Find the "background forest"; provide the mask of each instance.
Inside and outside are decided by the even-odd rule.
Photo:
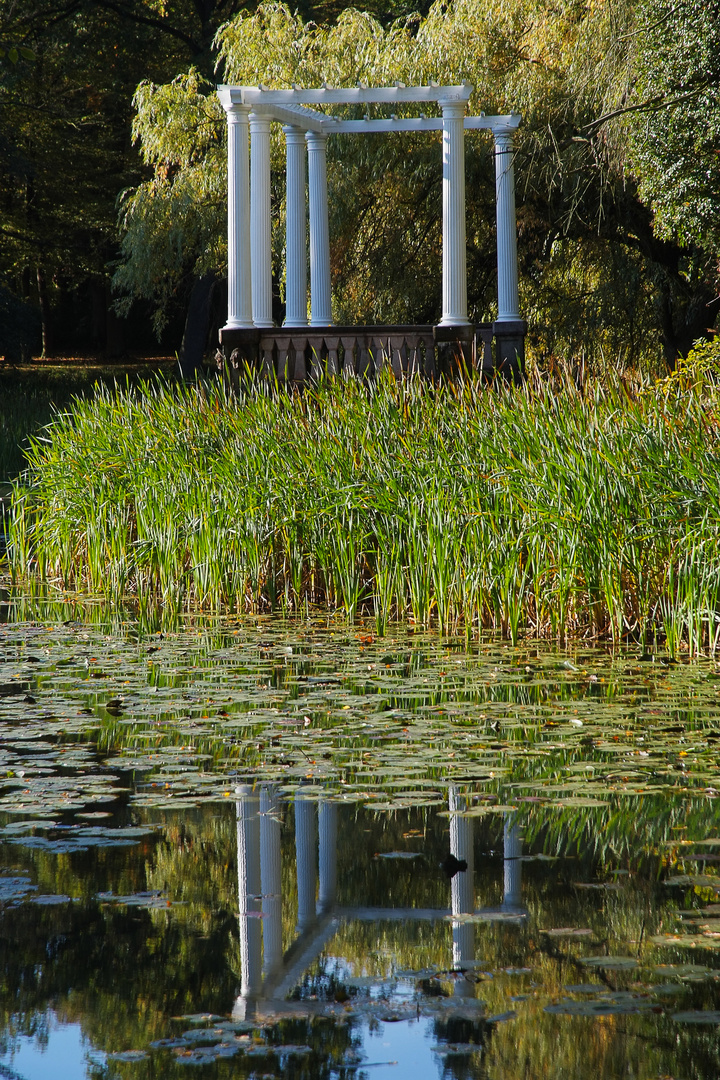
[[[452,0],[416,10],[403,0],[371,0],[364,13],[328,2],[246,7],[239,0],[0,0],[0,354],[13,361],[32,354],[179,350],[186,331],[210,346],[224,315],[225,235],[225,122],[213,89],[219,81],[306,86],[470,81],[475,87],[470,111],[523,113],[516,158],[521,307],[530,325],[529,353],[537,364],[670,368],[717,320],[720,247],[720,1],[672,0]],[[329,168],[334,316],[338,322],[434,322],[440,313],[441,169],[439,137],[400,135],[329,140]],[[494,182],[490,138],[474,132],[466,140],[468,216],[468,292],[471,319],[491,319],[495,300]],[[283,316],[284,152],[279,131],[274,134],[273,247],[276,320]]]

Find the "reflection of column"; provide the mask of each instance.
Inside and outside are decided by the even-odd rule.
[[[316,905],[317,853],[317,836],[316,803],[299,795],[295,799],[295,827],[298,901],[298,929],[301,933],[315,919]]]
[[[335,902],[336,894],[337,864],[337,804],[333,802],[321,802],[319,806],[319,884],[317,909],[319,914],[329,911]]]
[[[281,828],[278,816],[278,802],[275,788],[271,785],[262,785],[260,796],[260,863],[263,923],[263,972],[265,976],[276,969],[282,960],[281,876]]]
[[[252,311],[254,326],[265,327],[272,326],[271,229],[270,137],[270,118],[251,112],[249,121],[251,145],[250,167],[251,173],[251,251],[252,279]]]
[[[283,127],[286,138],[286,311],[285,326],[307,326],[307,251],[306,247],[307,233],[306,210],[306,160],[305,135],[301,128],[291,125]]]
[[[464,123],[465,102],[442,104],[443,118],[443,269],[441,326],[468,325],[467,308],[466,236],[465,203]]]
[[[250,236],[250,214],[248,120],[249,107],[222,101],[227,113],[228,135],[228,311],[226,329],[252,327]]]
[[[241,993],[235,1004],[234,1015],[242,1017],[252,1011],[252,1000],[258,993],[261,983],[261,965],[260,876],[260,842],[258,822],[259,799],[250,786],[242,786],[235,789],[239,799],[236,803],[239,919],[241,962]]]
[[[515,814],[507,814],[504,825],[504,883],[503,910],[520,912],[522,908],[521,898],[522,850],[522,840],[519,829],[515,819]]]
[[[326,156],[327,136],[324,132],[308,132],[306,136],[308,151],[308,167],[310,246],[311,312],[310,325],[330,326],[332,320],[327,178],[327,160]]]
[[[459,861],[465,861],[468,865],[466,870],[455,873],[451,880],[451,906],[453,915],[474,913],[474,873],[473,822],[471,818],[458,816],[468,805],[468,800],[463,796],[458,795],[457,789],[451,786],[449,792],[450,830],[450,852]],[[474,960],[475,938],[475,929],[473,923],[452,922],[453,954],[453,968],[462,968]],[[474,985],[466,979],[457,979],[455,985],[455,994],[459,996],[474,996]]]
[[[519,305],[517,251],[513,154],[513,137],[511,131],[497,130],[495,134],[496,191],[497,246],[498,302],[498,322],[520,320]]]

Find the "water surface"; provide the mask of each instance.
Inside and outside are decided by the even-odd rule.
[[[717,805],[720,674],[712,660],[673,664],[660,655],[483,642],[446,641],[402,630],[386,638],[319,618],[291,625],[266,620],[189,622],[164,632],[66,606],[36,607],[9,595],[0,629],[0,961],[2,965],[0,1069],[7,1076],[85,1078],[182,1076],[267,1077],[715,1077],[720,1071],[720,816]]]

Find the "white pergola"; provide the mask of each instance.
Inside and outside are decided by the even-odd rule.
[[[307,223],[306,180],[309,200],[310,326],[332,326],[326,151],[329,134],[443,131],[443,244],[442,327],[468,327],[467,303],[464,136],[466,130],[488,129],[495,138],[498,298],[498,323],[516,323],[520,320],[518,288],[513,155],[513,135],[521,120],[520,114],[466,116],[467,102],[473,90],[472,85],[407,87],[401,84],[391,87],[270,90],[262,87],[220,86],[217,93],[226,112],[228,127],[228,319],[224,331],[272,327],[270,184],[270,123],[282,123],[286,141],[286,327],[307,327]],[[442,117],[395,117],[383,119],[345,120],[312,107],[339,105],[419,105],[428,101],[439,105]]]

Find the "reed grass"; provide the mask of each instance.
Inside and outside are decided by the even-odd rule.
[[[472,382],[431,388],[413,380],[397,384],[389,377],[369,386],[335,379],[295,395],[248,384],[235,399],[219,385],[184,387],[157,382],[114,392],[100,386],[92,400],[81,400],[32,441],[27,471],[15,490],[8,552],[15,577],[31,574],[117,599],[131,592],[140,603],[249,612],[275,610],[289,615],[317,603],[348,617],[373,616],[381,634],[390,620],[409,619],[450,632],[495,628],[515,641],[522,632],[564,640],[568,635],[639,641],[645,648],[715,652],[720,638],[720,474],[718,393],[712,381],[675,378],[633,397],[619,380],[612,386],[565,387],[559,394],[540,384],[514,390],[490,390]]]

